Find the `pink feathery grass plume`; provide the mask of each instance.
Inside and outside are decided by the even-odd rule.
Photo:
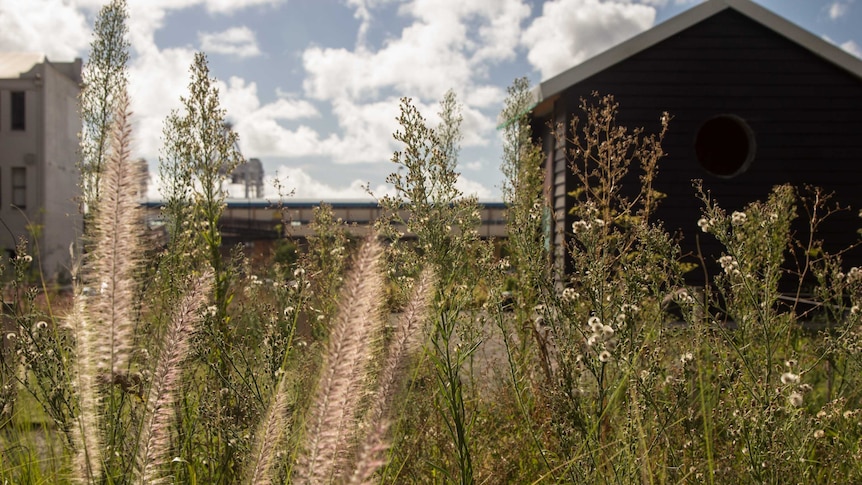
[[[83,276],[84,283],[98,287],[98,294],[86,298],[81,291],[77,291],[68,323],[75,335],[76,372],[75,377],[79,409],[78,422],[72,434],[72,441],[75,447],[74,480],[85,483],[97,481],[101,472],[102,462],[101,450],[102,442],[99,411],[102,400],[98,382],[111,382],[119,370],[126,367],[131,352],[134,324],[132,305],[135,283],[133,271],[138,260],[139,248],[137,229],[140,225],[139,205],[132,195],[141,184],[142,174],[139,163],[130,161],[131,132],[129,102],[123,90],[118,99],[117,109],[110,134],[110,152],[103,169],[100,186],[101,198],[93,209],[95,213],[91,227],[92,252]]]
[[[101,403],[101,397],[98,387],[98,378],[96,360],[93,350],[95,346],[94,338],[98,333],[91,322],[84,314],[84,296],[78,292],[75,297],[70,315],[66,317],[66,322],[75,335],[75,387],[77,391],[78,405],[77,423],[73,428],[71,434],[74,451],[73,465],[71,477],[73,483],[92,483],[97,481],[101,473],[102,461],[102,440],[98,414]]]
[[[176,308],[163,338],[159,355],[153,375],[152,384],[146,399],[147,403],[137,449],[137,484],[154,484],[167,482],[168,478],[163,474],[168,462],[168,453],[170,446],[170,422],[173,418],[174,412],[173,406],[180,383],[183,363],[190,351],[192,338],[202,317],[200,310],[207,301],[212,286],[213,276],[210,271],[194,278],[187,291]]]
[[[411,298],[398,320],[389,350],[378,380],[378,388],[368,416],[369,423],[375,423],[384,419],[390,410],[392,402],[397,392],[397,385],[406,367],[410,353],[418,346],[423,335],[422,329],[426,320],[428,308],[433,294],[435,277],[433,269],[425,269],[418,278]]]
[[[384,282],[379,263],[383,249],[373,233],[364,243],[342,291],[337,315],[333,324],[323,360],[320,377],[308,415],[304,449],[295,472],[295,482],[313,484],[328,483],[341,474],[346,461],[352,459],[352,451],[357,428],[357,416],[369,361],[373,354],[372,341],[377,331],[382,328],[383,322],[381,311],[383,300]]]
[[[123,90],[118,98],[118,106],[110,136],[110,152],[100,176],[99,199],[94,210],[91,238],[93,248],[86,265],[85,281],[96,289],[96,293],[88,303],[87,313],[94,319],[93,323],[100,327],[96,339],[99,371],[115,375],[126,371],[132,351],[134,331],[134,312],[133,299],[136,288],[135,272],[140,261],[141,243],[142,213],[137,195],[142,184],[143,172],[141,162],[130,160],[131,132],[129,99]]]
[[[378,379],[378,385],[366,418],[368,432],[365,436],[354,463],[352,476],[346,476],[344,482],[356,485],[370,483],[375,472],[386,463],[385,453],[389,446],[387,434],[389,422],[389,414],[398,389],[398,384],[402,378],[411,354],[419,344],[423,334],[422,330],[427,316],[427,312],[433,293],[435,279],[433,270],[425,269],[418,279],[411,298],[398,320],[389,350]]]
[[[287,390],[287,379],[283,373],[277,385],[275,393],[255,436],[255,440],[250,457],[250,463],[248,467],[246,483],[258,485],[268,485],[272,483],[271,470],[278,446],[282,438],[288,401]]]

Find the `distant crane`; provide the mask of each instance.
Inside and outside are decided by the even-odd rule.
[[[252,188],[254,192],[253,198],[261,198],[263,195],[263,185],[264,171],[261,161],[257,158],[245,159],[239,147],[238,142],[234,142],[235,153],[239,153],[242,161],[233,171],[229,176],[232,184],[243,184],[245,188],[245,198],[249,200]],[[228,122],[224,122],[224,129],[226,135],[233,126]]]
[[[263,191],[263,179],[264,173],[261,161],[257,158],[251,158],[240,164],[231,174],[231,182],[235,184],[239,183],[243,183],[245,188],[245,199],[250,198],[250,189],[254,190],[253,198],[261,198]]]

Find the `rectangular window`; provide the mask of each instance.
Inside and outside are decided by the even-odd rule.
[[[26,168],[22,167],[12,167],[12,204],[22,209],[26,208]]]
[[[10,126],[11,130],[22,131],[26,129],[26,93],[23,91],[15,91],[10,93],[11,100],[10,104],[11,112],[11,121]]]

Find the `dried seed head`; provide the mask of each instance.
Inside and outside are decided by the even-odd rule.
[[[795,384],[799,382],[800,376],[791,372],[786,372],[781,375],[780,379],[782,384]]]
[[[790,404],[795,407],[799,407],[802,406],[803,402],[803,395],[797,392],[792,392],[794,393],[791,393],[788,399]]]

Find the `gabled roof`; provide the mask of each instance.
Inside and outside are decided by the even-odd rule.
[[[656,26],[541,83],[534,90],[535,102],[540,103],[560,93],[571,86],[667,39],[727,9],[731,9],[766,27],[826,60],[862,79],[862,60],[776,14],[748,0],[708,0]]]
[[[0,55],[0,79],[19,78],[21,74],[26,72],[33,68],[34,65],[44,62],[45,58],[45,54],[34,52],[2,52]]]

